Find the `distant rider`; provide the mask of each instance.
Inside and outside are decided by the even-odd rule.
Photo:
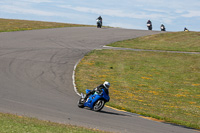
[[[100,16],[96,19],[99,20],[100,20],[102,26],[102,22],[103,20],[101,16]]]
[[[165,27],[162,23],[160,27],[161,31],[166,31]]]
[[[102,17],[100,15],[97,19],[101,21],[102,23]]]
[[[185,26],[184,31],[189,31]]]
[[[149,19],[147,22],[147,24],[148,30],[152,30],[152,23]]]
[[[109,95],[109,90],[108,90],[110,86],[110,83],[106,81],[102,84],[101,84],[88,93],[87,93],[85,98],[84,98],[86,101],[89,96],[90,95],[95,93],[95,92],[99,94],[104,90],[107,95]]]

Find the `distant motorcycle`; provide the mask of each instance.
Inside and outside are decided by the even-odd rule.
[[[189,31],[185,26],[184,31]]]
[[[148,29],[148,30],[152,30],[152,25],[148,23],[147,25]]]
[[[97,28],[101,28],[102,26],[102,21],[98,19],[96,20],[97,22]]]
[[[166,31],[164,24],[163,26],[162,24],[160,28],[161,30],[162,31]]]
[[[88,100],[83,99],[85,98],[85,96],[82,92],[81,95],[81,97],[78,102],[78,107],[81,108],[88,107],[93,110],[97,112],[101,110],[104,106],[106,102],[109,102],[110,98],[108,94],[103,90],[101,90],[103,91],[99,94],[95,92],[95,93],[90,95],[87,99]],[[86,89],[86,93],[89,93],[91,90]]]

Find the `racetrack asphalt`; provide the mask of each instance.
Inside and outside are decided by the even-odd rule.
[[[198,131],[171,124],[159,122],[145,119],[136,114],[119,111],[106,107],[100,112],[96,112],[86,109],[82,109],[78,108],[77,103],[79,96],[75,93],[73,85],[72,77],[74,66],[85,54],[92,50],[101,48],[105,45],[116,41],[134,38],[141,36],[160,33],[155,31],[135,30],[115,28],[105,28],[99,29],[92,27],[75,27],[73,28],[62,28],[39,30],[26,31],[8,32],[0,33],[0,112],[12,113],[19,115],[24,115],[30,117],[35,117],[44,120],[68,124],[83,126],[103,130],[116,132],[147,133],[194,133]]]

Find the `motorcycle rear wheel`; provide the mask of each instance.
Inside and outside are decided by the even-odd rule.
[[[94,104],[93,110],[97,112],[101,110],[104,106],[105,105],[105,101],[103,100],[99,100],[95,103]]]

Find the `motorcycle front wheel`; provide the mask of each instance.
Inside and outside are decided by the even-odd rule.
[[[80,108],[84,108],[84,102],[85,102],[83,98],[80,98],[79,102],[78,100],[78,107]]]
[[[105,105],[105,101],[103,100],[99,100],[95,103],[94,104],[93,110],[97,112],[101,110],[104,106]]]

